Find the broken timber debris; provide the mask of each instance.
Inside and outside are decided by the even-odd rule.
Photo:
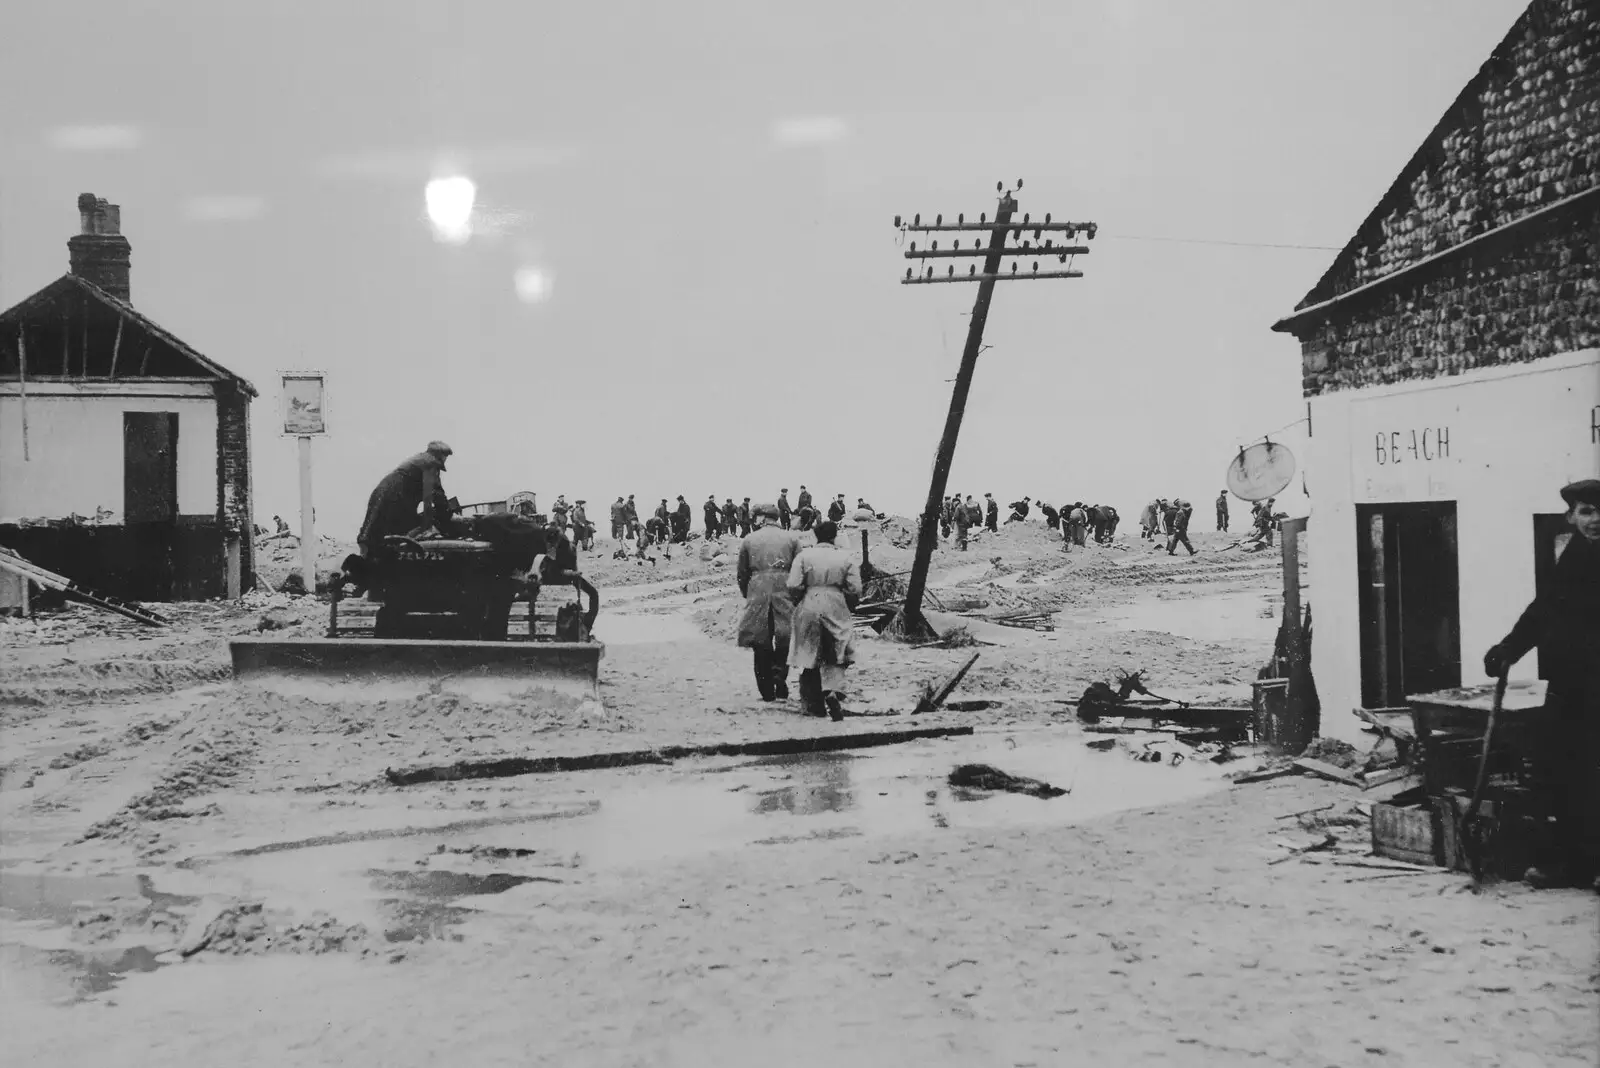
[[[980,654],[973,652],[964,664],[942,683],[934,687],[921,698],[913,710],[913,714],[917,714],[936,711],[955,689],[977,660]]]
[[[43,587],[61,592],[71,599],[122,615],[150,626],[164,626],[170,624],[168,619],[137,604],[93,591],[65,577],[49,571],[31,562],[8,548],[0,547],[0,570],[6,570]]]
[[[1353,774],[1326,762],[1310,758],[1302,758],[1294,761],[1293,767],[1329,780],[1349,785],[1362,786],[1362,782]]]
[[[948,776],[950,786],[974,789],[1020,793],[1042,798],[1051,798],[1065,795],[1070,792],[1039,780],[1012,775],[989,765],[977,764],[967,764],[956,767]]]
[[[588,770],[644,764],[663,764],[691,756],[770,756],[876,747],[926,738],[972,735],[974,729],[970,725],[893,731],[789,738],[743,743],[723,743],[695,746],[672,746],[651,750],[640,750],[566,757],[518,758],[457,762],[453,764],[405,769],[386,769],[385,776],[391,784],[403,786],[431,782]]]

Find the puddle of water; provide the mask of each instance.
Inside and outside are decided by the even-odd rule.
[[[400,893],[405,896],[382,899],[379,903],[386,918],[384,937],[391,942],[430,940],[460,940],[461,936],[452,930],[475,913],[471,906],[457,904],[461,899],[498,894],[529,882],[558,882],[562,880],[497,872],[480,874],[446,870],[397,871],[371,870],[366,873],[375,889]]]
[[[29,995],[50,1002],[82,1001],[95,994],[110,990],[129,974],[153,972],[164,965],[154,950],[141,946],[102,952],[39,949],[25,946],[0,945],[0,961],[5,967],[7,998],[18,997],[17,1004]]]
[[[14,921],[68,925],[82,911],[117,900],[143,899],[145,909],[193,903],[197,898],[161,892],[155,889],[149,875],[80,876],[45,874],[27,874],[0,869],[0,918]]]
[[[640,614],[636,615],[602,615],[595,623],[595,638],[610,646],[620,646],[692,640],[706,640],[704,634],[690,620],[679,614]]]
[[[1214,594],[1184,599],[1141,598],[1108,611],[1105,621],[1120,630],[1162,632],[1201,641],[1256,640],[1273,641],[1281,621],[1282,595],[1253,591]]]
[[[293,852],[219,858],[207,870],[237,885],[240,893],[303,914],[323,909],[346,923],[360,922],[396,941],[458,937],[461,923],[482,912],[523,914],[542,907],[559,885],[585,881],[597,869],[646,866],[720,852],[846,838],[1063,825],[1120,811],[1191,800],[1221,786],[1224,769],[1193,758],[1178,766],[1136,762],[1120,751],[1096,752],[1075,729],[988,731],[968,737],[923,741],[868,751],[683,761],[673,766],[582,773],[567,777],[572,787],[599,801],[595,808],[571,818],[441,830],[426,836],[328,844]],[[987,763],[1011,774],[1046,781],[1071,793],[1054,799],[950,788],[946,780],[952,768],[963,763]],[[1190,751],[1168,740],[1164,749]]]

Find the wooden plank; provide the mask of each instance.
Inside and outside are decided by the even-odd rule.
[[[973,653],[960,668],[949,677],[935,692],[933,696],[919,702],[913,713],[918,713],[935,711],[949,696],[958,685],[979,657],[980,653]]]
[[[1301,758],[1293,762],[1294,767],[1320,777],[1349,785],[1362,786],[1363,782],[1353,774],[1328,763],[1310,758]]]
[[[1405,778],[1410,774],[1410,769],[1402,766],[1397,766],[1367,773],[1361,776],[1363,789],[1370,789]]]

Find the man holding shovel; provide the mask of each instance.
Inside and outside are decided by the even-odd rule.
[[[1558,559],[1548,585],[1525,610],[1509,634],[1484,654],[1484,669],[1492,677],[1499,677],[1536,646],[1547,683],[1546,708],[1553,713],[1549,737],[1541,748],[1556,795],[1557,858],[1528,870],[1524,880],[1537,887],[1591,885],[1600,890],[1600,741],[1600,480],[1588,479],[1566,485],[1560,492],[1568,507],[1566,518],[1574,531]]]

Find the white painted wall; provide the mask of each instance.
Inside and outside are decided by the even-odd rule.
[[[1313,669],[1323,709],[1323,734],[1354,739],[1361,724],[1350,712],[1360,704],[1360,674],[1356,504],[1453,500],[1457,504],[1463,685],[1483,683],[1482,654],[1509,630],[1534,593],[1533,514],[1564,511],[1559,488],[1578,479],[1600,477],[1600,351],[1591,349],[1514,367],[1489,369],[1451,378],[1327,394],[1311,400],[1312,436],[1307,446],[1306,475],[1313,505],[1307,536],[1313,576],[1308,596],[1314,615]],[[1531,653],[1514,668],[1512,678],[1536,678],[1536,659]],[[1436,445],[1441,428],[1447,432],[1448,450]],[[1382,434],[1385,445],[1380,463],[1377,438]]]
[[[173,386],[168,391],[188,396],[108,395],[102,390],[86,391],[65,383],[29,383],[27,403],[29,460],[23,460],[22,402],[15,382],[0,387],[0,522],[29,518],[62,518],[73,512],[92,517],[99,506],[117,514],[110,522],[120,522],[124,496],[123,412],[178,412],[178,501],[181,514],[214,516],[217,511],[217,411],[208,386]]]

